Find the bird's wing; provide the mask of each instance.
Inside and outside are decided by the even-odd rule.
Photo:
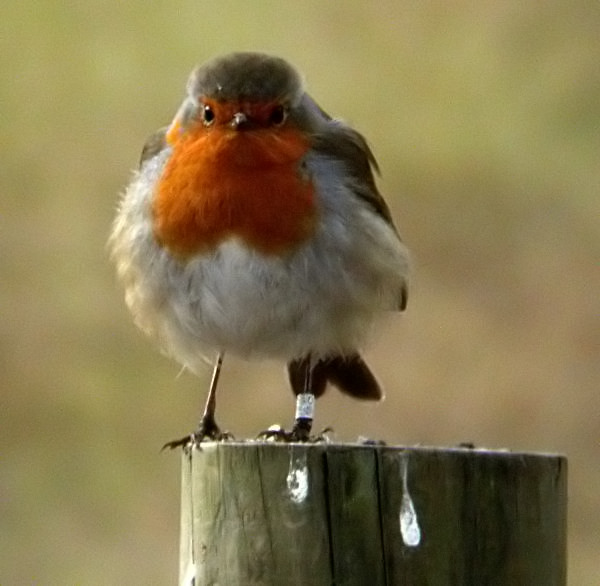
[[[166,133],[169,127],[165,126],[154,132],[146,141],[142,149],[139,165],[142,166],[144,162],[152,158],[165,148],[166,144]]]
[[[383,218],[401,239],[395,226],[388,205],[378,190],[375,181],[374,172],[380,172],[374,156],[365,139],[361,134],[342,122],[332,119],[310,98],[309,106],[314,114],[321,117],[321,123],[317,125],[312,137],[312,148],[323,155],[342,162],[353,181],[352,188],[357,197],[366,202],[376,214]],[[399,292],[398,309],[403,310],[407,307],[408,291],[406,283]]]

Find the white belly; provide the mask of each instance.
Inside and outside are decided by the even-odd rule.
[[[139,175],[126,192],[111,238],[112,253],[126,290],[126,301],[140,327],[158,341],[165,352],[193,371],[202,370],[206,355],[212,358],[217,350],[245,357],[275,357],[287,360],[308,354],[323,355],[355,350],[360,346],[377,314],[398,307],[400,292],[407,278],[408,262],[406,250],[391,227],[362,203],[345,194],[331,193],[335,201],[322,200],[320,225],[310,240],[285,257],[260,255],[236,239],[226,241],[213,251],[185,261],[177,260],[155,243],[150,222],[148,183]]]

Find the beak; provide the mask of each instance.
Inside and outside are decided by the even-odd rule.
[[[233,116],[231,120],[231,127],[235,130],[241,130],[247,125],[249,121],[247,115],[242,112],[236,112]]]

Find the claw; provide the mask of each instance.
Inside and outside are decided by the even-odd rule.
[[[295,424],[291,431],[286,431],[278,425],[273,425],[266,430],[259,433],[256,439],[271,440],[276,442],[289,443],[299,442],[302,443],[308,443],[329,442],[330,440],[326,434],[334,430],[330,427],[326,427],[317,435],[310,435],[310,430]]]
[[[202,419],[197,430],[193,433],[176,440],[171,441],[164,444],[161,450],[170,449],[172,450],[181,447],[198,445],[205,441],[222,441],[234,439],[232,434],[226,431],[221,431],[213,417],[205,415]]]
[[[189,445],[192,445],[196,443],[195,432],[179,439],[170,441],[164,444],[161,448],[161,452],[167,449],[173,450],[180,447],[184,448]]]

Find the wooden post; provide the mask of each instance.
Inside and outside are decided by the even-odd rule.
[[[278,444],[267,442],[209,442],[183,453],[180,586],[322,586],[454,586],[564,586],[566,582],[566,459],[561,456],[467,449],[432,449],[340,444]]]

